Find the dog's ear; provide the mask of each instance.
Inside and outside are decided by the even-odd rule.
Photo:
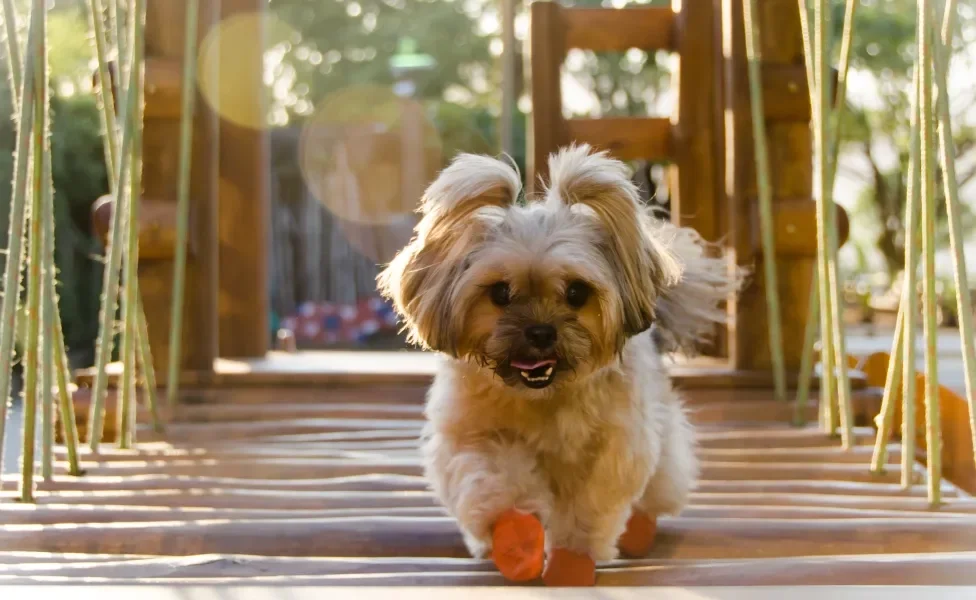
[[[696,355],[700,345],[712,337],[716,330],[715,325],[728,322],[728,315],[724,303],[738,293],[747,281],[749,270],[735,264],[734,260],[718,246],[707,242],[692,228],[678,227],[669,222],[659,221],[653,225],[655,237],[665,245],[682,266],[682,276],[676,284],[663,290],[658,300],[656,308],[656,336],[660,350],[665,353],[679,351],[687,355]]]
[[[451,163],[426,190],[419,209],[423,216],[415,230],[415,237],[378,276],[378,287],[382,294],[391,300],[403,320],[411,342],[427,348],[455,355],[457,337],[452,329],[452,314],[453,288],[466,267],[466,258],[484,230],[483,221],[478,218],[478,211],[490,207],[507,208],[515,202],[520,192],[521,182],[518,172],[510,165],[491,157],[461,154]]]
[[[593,211],[606,230],[604,251],[615,272],[622,300],[624,332],[628,335],[634,335],[649,329],[654,319],[656,299],[661,291],[676,284],[681,276],[681,267],[668,250],[651,235],[648,212],[640,203],[638,190],[628,175],[626,165],[609,157],[605,152],[594,153],[587,144],[565,148],[549,159],[550,183],[546,202],[551,203],[563,203],[570,206],[583,205]]]

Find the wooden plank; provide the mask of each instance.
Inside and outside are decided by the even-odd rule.
[[[219,214],[217,224],[217,236],[219,240],[219,355],[227,357],[261,357],[270,349],[270,302],[268,268],[269,255],[270,189],[269,185],[270,149],[264,122],[238,123],[225,118],[221,121],[219,137]],[[263,80],[263,43],[237,44],[221,44],[219,102],[263,120],[267,90]],[[266,7],[264,0],[221,0],[221,17],[226,23],[240,15],[263,11]],[[245,68],[230,68],[231,65],[245,65]]]
[[[785,576],[793,567],[817,587],[802,587],[793,582],[771,587],[764,586],[760,576],[754,586],[719,587],[725,573],[734,570],[736,563],[718,562],[718,576],[710,577],[705,565],[677,566],[678,576],[669,576],[672,570],[658,569],[618,584],[598,573],[597,585],[624,585],[631,589],[614,590],[611,597],[623,599],[660,600],[675,598],[708,598],[712,600],[779,600],[785,596],[794,600],[820,600],[824,597],[839,600],[862,599],[867,594],[891,600],[915,600],[920,597],[937,597],[943,600],[969,600],[976,591],[972,575],[972,559],[929,557],[918,563],[911,562],[916,555],[907,555],[898,560],[881,560],[877,555],[854,560],[858,567],[869,569],[879,587],[868,592],[857,586],[856,569],[847,569],[835,579],[850,582],[846,585],[824,585],[835,564],[814,557],[776,565]],[[396,591],[398,600],[438,600],[462,597],[478,600],[497,598],[504,581],[497,574],[482,572],[445,573],[435,565],[420,569],[420,573],[398,576],[383,572],[373,575],[268,575],[248,579],[248,586],[227,585],[240,581],[233,576],[194,579],[133,577],[140,585],[140,600],[167,600],[191,593],[194,600],[261,600],[271,597],[285,597],[291,600],[313,600],[327,595],[330,600],[377,600],[389,597],[391,585],[420,587],[399,587]],[[0,577],[0,590],[12,597],[26,597],[37,590],[36,584],[44,583],[46,591],[78,600],[129,600],[132,590],[123,586],[89,583],[79,587],[75,578],[41,574],[34,576]],[[540,600],[566,598],[566,590],[534,587],[527,591],[509,588],[506,595],[520,598],[528,596]],[[235,557],[206,557],[203,561],[222,564],[233,573],[241,558]],[[748,571],[743,571],[737,581],[746,583]],[[679,582],[691,579],[692,583],[681,587]],[[459,585],[491,587],[454,587]]]
[[[181,98],[182,94],[182,64],[177,60],[171,58],[153,57],[147,57],[145,65],[145,103],[144,116],[145,120],[158,119],[164,119],[175,120],[180,119],[182,110]]]
[[[530,4],[531,26],[530,41],[532,110],[531,115],[531,133],[527,155],[526,189],[528,193],[533,193],[541,180],[548,180],[548,156],[568,141],[562,111],[561,82],[561,68],[566,52],[565,25],[563,21],[563,11],[557,2],[535,2]]]
[[[639,159],[645,159],[651,161],[660,161],[669,159],[671,155],[671,124],[668,118],[615,117],[595,119],[570,119],[564,122],[567,132],[567,142],[588,143],[596,148],[609,151],[612,156],[625,161]]]
[[[817,251],[817,240],[816,209],[814,202],[804,198],[775,199],[773,214],[777,257],[794,258],[808,258]],[[750,230],[753,236],[753,251],[758,257],[763,255],[760,238],[758,202],[755,201]],[[849,220],[845,211],[838,211],[838,229],[839,243],[843,243],[849,236]]]
[[[391,518],[375,517],[355,519],[258,520],[150,523],[79,524],[69,529],[41,528],[30,525],[9,525],[0,531],[0,546],[8,550],[29,550],[53,552],[100,552],[107,547],[118,553],[159,553],[177,555],[232,553],[243,547],[261,548],[263,553],[281,556],[323,556],[370,557],[374,556],[461,557],[468,556],[454,522],[449,518]],[[976,523],[961,519],[935,519],[925,518],[788,520],[766,519],[686,519],[681,517],[661,519],[652,558],[701,560],[928,552],[969,552],[976,532]]]
[[[676,16],[670,7],[631,7],[622,9],[606,8],[564,8],[560,11],[565,30],[566,47],[601,52],[621,52],[634,48],[650,51],[675,49],[674,38],[674,24]]]

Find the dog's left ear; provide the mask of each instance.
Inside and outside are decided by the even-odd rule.
[[[485,230],[486,214],[492,207],[506,209],[515,202],[521,189],[520,177],[513,167],[499,160],[484,156],[461,154],[449,165],[427,189],[421,201],[420,212],[424,215],[415,229],[415,237],[378,276],[378,287],[383,295],[392,300],[397,311],[404,320],[410,341],[427,348],[455,355],[457,351],[457,337],[454,330],[452,306],[455,298],[454,289],[466,266],[466,259]]]
[[[594,211],[606,230],[605,252],[615,271],[621,293],[624,330],[627,335],[634,335],[649,329],[654,320],[656,299],[663,290],[676,284],[681,278],[681,266],[672,254],[652,236],[647,212],[640,202],[637,188],[628,176],[626,167],[622,162],[612,159],[604,152],[594,153],[587,144],[566,148],[551,156],[549,162],[550,182],[546,203],[563,203],[570,206],[583,205]]]

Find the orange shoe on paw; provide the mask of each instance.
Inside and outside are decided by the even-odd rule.
[[[561,548],[556,548],[551,551],[543,577],[544,584],[550,587],[587,587],[595,585],[595,563],[588,555]]]
[[[628,521],[625,532],[618,541],[618,547],[623,555],[630,558],[638,558],[646,556],[652,547],[656,534],[656,517],[650,516],[641,511],[635,510]]]
[[[491,556],[494,563],[503,576],[510,581],[521,582],[537,579],[542,573],[544,562],[545,533],[541,522],[533,515],[510,509],[498,518],[493,528],[493,546]]]

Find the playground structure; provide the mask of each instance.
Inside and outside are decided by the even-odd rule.
[[[160,428],[150,428],[153,409],[126,404],[124,389],[135,385],[135,369],[78,372],[72,405],[79,434],[92,448],[79,451],[84,477],[70,475],[69,448],[54,447],[53,475],[31,484],[32,507],[7,499],[15,480],[5,477],[0,507],[0,582],[80,581],[85,578],[166,583],[288,582],[345,585],[480,585],[501,583],[488,564],[468,559],[453,525],[426,490],[416,453],[425,387],[433,371],[432,357],[421,354],[284,354],[268,352],[268,134],[218,110],[223,101],[238,114],[260,114],[263,83],[259,68],[221,71],[194,108],[183,326],[179,353],[171,349],[173,272],[180,260],[179,165],[186,43],[184,23],[196,2],[140,0],[146,3],[142,197],[138,221],[138,277],[153,368],[139,370],[141,386],[152,371],[161,385],[175,355],[181,391],[171,402],[158,401]],[[810,294],[823,241],[817,224],[815,138],[803,30],[795,0],[759,0],[754,41],[761,53],[747,52],[747,12],[738,0],[685,0],[676,8],[568,8],[551,1],[531,4],[531,92],[533,103],[529,182],[544,176],[545,155],[568,142],[588,142],[621,158],[670,162],[673,219],[732,249],[737,263],[752,266],[756,277],[741,297],[729,301],[730,321],[702,359],[682,361],[672,369],[701,432],[703,480],[687,513],[662,521],[657,544],[648,560],[615,563],[598,575],[599,585],[975,584],[976,480],[969,409],[964,398],[938,387],[942,481],[932,479],[924,427],[917,430],[917,452],[882,439],[881,473],[869,470],[884,388],[894,404],[888,354],[842,358],[851,389],[847,448],[814,425],[827,412],[814,401],[790,403],[774,397],[778,355],[791,390],[804,384]],[[560,68],[568,50],[621,51],[634,47],[677,54],[675,114],[668,118],[564,119],[560,94]],[[214,28],[264,8],[261,0],[220,0],[198,7],[199,40],[206,42]],[[754,97],[750,92],[749,55],[758,67],[769,181],[757,167]],[[772,262],[777,279],[781,349],[770,338],[766,260]],[[887,421],[897,433],[905,408],[926,415],[925,376],[918,375],[918,396],[892,410]],[[261,46],[218,46],[241,63],[262,64]],[[108,385],[103,437],[93,431],[88,413]],[[763,194],[770,196],[773,249],[763,243]],[[116,206],[103,202],[97,220],[111,231]],[[840,210],[835,233],[846,239],[847,220]],[[133,448],[111,448],[135,434]],[[126,418],[142,424],[126,435]],[[843,82],[844,68],[827,78]]]

